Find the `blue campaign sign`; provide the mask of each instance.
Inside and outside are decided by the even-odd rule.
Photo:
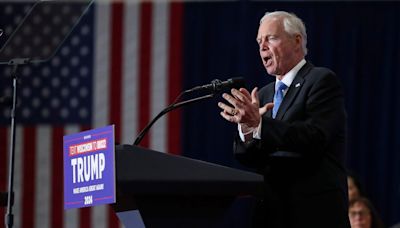
[[[115,155],[114,132],[114,125],[104,127],[64,136],[63,140],[64,172],[64,209],[78,208],[106,204],[115,203],[116,199],[115,192]]]

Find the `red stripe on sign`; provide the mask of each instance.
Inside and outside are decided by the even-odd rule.
[[[79,209],[79,227],[84,228],[89,228],[92,226],[91,219],[92,215],[91,214],[91,207],[85,207],[87,208],[83,208]],[[80,130],[81,132],[84,131],[88,130],[91,128],[88,126],[82,126]]]
[[[0,127],[0,191],[3,192],[7,192],[8,187],[6,183],[7,183],[8,179],[8,174],[7,170],[8,166],[8,157],[7,155],[9,151],[7,145],[8,145],[7,140],[7,128],[3,127]],[[1,207],[0,205],[0,215],[5,215],[6,211],[6,207]],[[0,228],[6,227],[5,226],[4,222],[0,222]],[[1,218],[0,221],[4,221]]]
[[[118,143],[120,139],[121,125],[121,92],[122,74],[123,36],[123,2],[117,2],[112,4],[111,27],[112,25],[111,32],[112,41],[111,46],[111,52],[110,60],[111,58],[110,77],[110,93],[109,97],[110,109],[109,111],[110,115],[110,122],[115,124],[115,138]]]
[[[59,126],[57,127],[53,127],[51,133],[51,148],[49,156],[51,156],[51,172],[50,176],[51,180],[51,206],[50,227],[58,227],[62,228],[64,224],[63,221],[63,142],[64,128]]]
[[[140,5],[140,19],[139,58],[139,111],[139,121],[138,126],[141,131],[148,123],[150,119],[150,104],[151,100],[150,85],[150,80],[151,76],[150,73],[151,55],[152,19],[152,2],[141,2]],[[150,147],[149,134],[142,141],[140,145],[144,147]]]
[[[23,171],[22,194],[22,227],[34,227],[34,215],[35,207],[34,209],[35,189],[35,178],[36,140],[36,128],[32,127],[26,127],[23,129],[22,166]]]
[[[169,86],[168,103],[171,104],[176,98],[179,94],[181,90],[182,70],[182,34],[183,26],[182,22],[183,12],[183,5],[180,1],[171,3],[170,12],[171,17],[169,26],[170,30],[169,49],[169,64],[168,73],[169,81],[168,79]],[[181,110],[179,109],[170,113],[167,120],[168,137],[168,152],[174,154],[181,154],[180,134],[181,126]]]

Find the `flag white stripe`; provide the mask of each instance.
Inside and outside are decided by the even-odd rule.
[[[138,115],[139,109],[138,105],[139,101],[138,75],[139,37],[139,21],[140,19],[139,2],[132,2],[134,3],[125,4],[123,24],[124,24],[123,35],[123,63],[122,96],[122,136],[121,134],[122,143],[131,144],[133,143],[138,133],[141,129],[138,129]],[[124,224],[121,221],[119,227],[125,228]]]
[[[35,197],[34,201],[35,211],[35,227],[45,228],[49,227],[50,215],[50,208],[51,202],[50,198],[51,184],[51,178],[50,176],[51,172],[50,163],[52,156],[50,141],[51,137],[51,129],[49,125],[41,125],[36,128],[37,141],[36,144],[36,160],[35,168],[36,166],[35,181]]]
[[[13,213],[15,218],[14,221],[14,227],[18,228],[23,226],[22,225],[22,204],[23,176],[23,168],[22,170],[23,164],[22,150],[23,144],[23,127],[19,126],[16,126],[15,146],[14,169],[14,200]],[[8,135],[10,134],[10,130],[8,130]],[[8,140],[10,140],[10,137],[8,137]],[[10,142],[9,145],[10,147]]]
[[[93,126],[91,127],[95,128],[107,125],[109,122],[109,96],[110,58],[111,27],[111,2],[100,2],[96,4],[95,13],[95,44],[94,51],[95,55],[94,70],[95,68],[93,81],[94,83],[94,89]],[[97,206],[92,208],[91,213],[92,211],[91,221],[92,227],[101,228],[106,228],[106,224],[108,223],[108,215],[106,206]]]
[[[69,210],[65,210],[64,213],[64,228],[77,228],[79,223],[78,218],[79,216],[78,209],[71,209]]]
[[[93,80],[94,86],[94,100],[93,115],[95,127],[105,126],[108,122],[109,116],[109,74],[110,52],[109,48],[110,42],[110,33],[111,29],[110,20],[110,4],[106,3],[98,3],[95,8],[95,40],[94,55],[95,57],[93,67],[94,65],[94,76]]]
[[[166,107],[168,95],[167,90],[167,81],[168,77],[167,70],[168,48],[169,26],[169,2],[154,2],[153,7],[152,34],[151,73],[151,92],[152,90],[151,99],[151,118],[157,115],[162,109]],[[159,119],[157,123],[153,127],[150,143],[151,142],[150,148],[164,152],[166,151],[166,119],[164,117]]]
[[[138,55],[139,47],[138,43],[139,37],[139,3],[132,3],[130,4],[125,4],[124,13],[124,23],[123,56],[124,54],[123,61],[122,103],[122,143],[132,144],[134,140],[134,138],[137,134],[138,130],[137,118],[138,120]]]
[[[77,228],[79,224],[79,210],[77,209],[71,209],[69,210],[64,210],[64,228]],[[80,131],[80,127],[76,125],[68,125],[64,130],[64,135],[66,135],[76,133]]]

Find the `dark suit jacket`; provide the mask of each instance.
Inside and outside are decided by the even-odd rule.
[[[261,140],[254,140],[244,143],[237,137],[234,143],[234,152],[236,157],[242,164],[254,168],[265,176],[265,198],[263,204],[258,208],[257,223],[265,223],[261,227],[349,227],[347,211],[347,184],[346,173],[343,165],[345,146],[346,112],[345,114],[343,93],[340,82],[334,73],[328,69],[315,67],[310,63],[306,63],[296,75],[279,108],[276,119],[271,119],[271,110],[262,116],[262,125]],[[275,83],[273,82],[259,90],[260,106],[273,101]],[[276,151],[283,151],[292,153],[298,156],[277,156]]]

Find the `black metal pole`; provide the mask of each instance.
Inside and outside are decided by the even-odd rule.
[[[11,113],[11,127],[10,125],[11,130],[10,135],[11,135],[10,139],[9,160],[8,184],[8,186],[7,212],[5,216],[5,224],[7,228],[13,228],[14,216],[12,212],[13,200],[12,201],[13,195],[14,174],[15,142],[16,118],[17,103],[18,81],[17,70],[19,65],[25,64],[29,62],[29,59],[23,58],[19,59],[14,59],[9,62],[9,65],[12,65],[12,69],[13,89],[13,97]]]
[[[164,115],[169,112],[173,110],[182,106],[197,102],[214,97],[215,94],[213,93],[214,94],[210,94],[203,96],[199,97],[184,101],[178,103],[174,103],[170,105],[164,109],[154,118],[152,120],[149,124],[147,124],[145,128],[140,132],[135,141],[133,144],[134,145],[139,145],[139,144],[148,131],[157,120]],[[178,99],[180,97],[179,95]]]
[[[14,169],[15,147],[15,135],[16,123],[15,125],[16,119],[16,107],[17,97],[18,81],[17,72],[18,64],[14,64],[16,65],[13,65],[12,75],[13,83],[13,102],[11,112],[11,132],[9,156],[9,161],[8,190],[7,211],[6,215],[5,222],[6,227],[10,228],[13,226],[12,199],[13,188],[14,178]]]

